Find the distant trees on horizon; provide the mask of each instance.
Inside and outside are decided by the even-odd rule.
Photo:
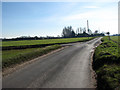
[[[73,26],[67,26],[69,27],[64,27],[62,33],[62,37],[66,38],[77,37],[86,37],[90,36],[88,37],[95,36],[105,36],[104,33],[98,33],[98,30],[96,30],[93,34],[92,32],[89,28],[87,31],[85,27],[83,29],[82,27],[78,28],[77,29],[75,34],[75,32],[72,27]]]
[[[11,41],[24,40],[35,40],[48,39],[53,39],[66,38],[82,37],[86,37],[99,36],[105,36],[105,34],[103,33],[98,33],[98,30],[96,30],[93,34],[92,32],[89,28],[88,31],[85,27],[81,28],[83,27],[77,28],[76,33],[73,29],[72,26],[66,26],[68,27],[64,27],[62,31],[62,35],[61,36],[57,35],[57,37],[51,36],[41,37],[43,36],[37,37],[39,36],[30,37],[32,36],[23,36],[15,38],[8,39],[4,38],[1,40],[6,41]]]

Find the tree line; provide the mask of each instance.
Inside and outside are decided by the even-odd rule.
[[[39,36],[30,37],[32,36],[23,36],[15,38],[8,39],[4,38],[3,37],[2,41],[12,41],[25,40],[35,40],[48,39],[54,39],[67,38],[81,37],[87,37],[100,36],[104,36],[104,33],[98,33],[98,30],[96,30],[93,34],[92,32],[89,28],[88,31],[85,27],[81,28],[83,27],[77,28],[76,33],[73,29],[72,26],[66,26],[68,27],[64,27],[62,31],[62,35],[60,36],[58,35],[57,37],[51,36],[41,37],[43,36],[37,37]]]
[[[98,30],[94,30],[96,31],[93,33],[92,32],[89,28],[88,31],[85,27],[83,28],[79,27],[81,28],[77,28],[76,33],[73,29],[72,26],[67,26],[69,27],[64,27],[62,33],[62,37],[66,38],[79,37],[87,37],[100,36],[105,36],[105,34],[103,33],[99,33]]]

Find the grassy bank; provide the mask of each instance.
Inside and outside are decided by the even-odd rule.
[[[97,85],[99,90],[105,90],[109,88],[110,89],[112,89],[110,90],[117,88],[118,86],[120,90],[120,56],[118,52],[118,44],[114,42],[111,39],[109,42],[108,37],[104,37],[102,40],[102,44],[97,47],[95,51],[93,59],[94,59],[93,62],[93,68],[96,72],[97,76]],[[110,37],[114,39],[115,40],[119,40],[115,38],[116,37]]]
[[[51,45],[53,46],[49,46],[42,48],[31,48],[27,49],[13,50],[7,50],[2,52],[2,68],[4,68],[8,67],[12,65],[21,63],[25,61],[30,60],[37,57],[47,53],[53,50],[57,49],[61,47],[60,45]]]

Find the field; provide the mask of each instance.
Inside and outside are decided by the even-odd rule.
[[[3,41],[2,44],[3,45],[2,48],[4,48],[5,46],[6,49],[2,51],[2,67],[5,68],[15,64],[24,62],[24,61],[32,59],[44,54],[45,54],[53,50],[57,49],[61,47],[62,46],[56,44],[66,43],[82,41],[86,41],[92,39],[94,37],[89,37],[89,38],[88,40],[88,37],[83,37],[81,38],[72,38],[58,39],[54,39],[38,40],[29,40],[13,41]],[[32,45],[39,45],[35,48],[31,48]],[[13,48],[10,47],[14,47],[12,46],[17,47],[17,49]],[[38,46],[40,45],[44,45],[43,47]],[[47,43],[48,45],[47,47],[46,45]],[[26,47],[24,48],[21,47]]]
[[[2,50],[6,50],[19,49],[36,48],[38,47],[42,47],[58,44],[62,44],[76,42],[80,42],[89,40],[94,38],[96,37],[88,37],[90,38],[86,37],[82,37],[80,38],[70,38],[56,39],[50,39],[36,40],[28,40],[14,41],[3,41],[2,44]]]
[[[95,51],[93,64],[93,68],[96,72],[97,76],[97,85],[99,90],[105,90],[109,88],[112,89],[119,88],[120,90],[120,54],[118,52],[118,43],[115,43],[118,42],[118,37],[116,37],[112,36],[110,41],[108,38],[109,37],[106,37],[102,38],[102,44],[97,47]],[[115,40],[116,42],[114,42]]]
[[[54,44],[65,43],[76,42],[80,41],[84,41],[88,40],[88,37],[83,37],[79,38],[71,38],[57,39],[47,39],[43,40],[45,39],[41,40],[28,40],[14,41],[3,41],[2,43],[2,47],[13,46],[18,46],[31,45],[36,45],[49,44]],[[89,39],[92,39],[94,37],[89,37]]]

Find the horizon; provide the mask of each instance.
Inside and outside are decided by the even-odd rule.
[[[5,38],[13,38],[23,36],[32,36],[30,37],[38,36],[38,37],[42,36],[44,37],[49,36],[53,36],[55,37],[59,35],[61,36],[62,31],[65,26],[72,26],[75,32],[76,32],[76,29],[82,27],[87,27],[87,20],[89,20],[89,26],[93,33],[95,30],[99,30],[102,32],[107,32],[109,31],[111,35],[114,34],[118,34],[118,5],[117,7],[118,3],[116,2],[82,2],[2,2],[2,37]]]

